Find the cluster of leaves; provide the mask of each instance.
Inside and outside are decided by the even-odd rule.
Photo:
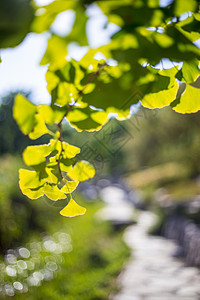
[[[195,43],[200,37],[199,26],[200,22],[199,1],[175,0],[165,6],[161,6],[158,0],[94,1],[78,1],[54,0],[50,4],[43,6],[34,5],[34,17],[28,30],[39,33],[48,31],[50,35],[46,51],[41,61],[42,65],[49,64],[46,76],[48,90],[51,96],[51,104],[35,106],[19,95],[16,99],[14,110],[14,116],[23,133],[28,134],[30,138],[35,139],[44,134],[52,134],[53,138],[48,145],[29,147],[24,152],[24,159],[27,165],[32,167],[34,171],[20,170],[20,185],[22,192],[31,198],[38,198],[44,194],[53,200],[64,199],[66,193],[71,193],[76,187],[79,181],[91,178],[94,174],[92,167],[85,162],[78,162],[74,166],[74,158],[80,150],[64,142],[62,138],[62,123],[66,118],[69,123],[79,131],[85,130],[90,131],[98,130],[107,122],[109,113],[117,113],[120,120],[129,117],[130,106],[141,101],[142,105],[151,109],[170,105],[178,113],[193,113],[200,110],[200,87],[199,83],[200,73],[199,67],[200,49]],[[118,29],[108,44],[95,49],[89,47],[86,31],[86,27],[88,19],[88,8],[95,3],[107,17],[107,22],[116,24]],[[70,33],[63,36],[54,33],[52,25],[57,16],[68,10],[72,10],[76,16]],[[88,46],[88,50],[85,56],[79,61],[66,58],[70,42],[75,42],[80,46]],[[66,210],[61,212],[66,215],[75,215],[84,213],[83,209],[79,210],[71,198]],[[51,133],[48,126],[55,123],[58,129],[58,133]],[[170,68],[164,69],[162,65],[164,58]],[[96,53],[101,53],[102,59],[97,61]]]
[[[70,194],[70,200],[67,206],[59,212],[63,215],[70,217],[83,214],[85,213],[85,209],[77,204],[73,199],[71,195],[78,185],[80,181],[83,181],[93,177],[95,173],[94,169],[87,161],[77,161],[74,157],[80,152],[80,148],[69,144],[62,140],[61,123],[63,117],[63,112],[54,111],[49,105],[41,105],[37,106],[31,103],[23,96],[19,94],[16,98],[13,113],[16,120],[24,134],[28,134],[30,138],[35,139],[46,133],[52,134],[54,138],[50,140],[49,144],[30,146],[27,147],[23,153],[23,159],[27,166],[31,167],[34,171],[23,169],[18,170],[20,179],[19,183],[22,191],[25,195],[32,199],[36,199],[44,195],[54,201],[67,198],[67,194]],[[48,119],[44,121],[42,117],[48,108],[51,112],[51,116],[53,120],[59,122],[57,127],[61,129],[55,134],[51,133],[47,127],[47,124],[51,124],[51,120],[47,114]],[[22,115],[22,106],[24,110]]]

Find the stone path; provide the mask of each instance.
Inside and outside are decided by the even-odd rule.
[[[147,234],[148,229],[155,221],[155,215],[149,212],[140,212],[138,218],[138,224],[127,227],[124,236],[125,241],[132,250],[132,254],[129,262],[121,273],[118,278],[118,283],[121,288],[120,292],[116,295],[110,296],[110,300],[191,300],[200,300],[200,270],[192,267],[186,267],[182,261],[174,258],[172,255],[177,248],[175,243],[160,237],[151,236]],[[110,186],[101,190],[101,196],[107,205],[99,212],[99,216],[104,219],[115,220],[130,220],[133,210],[132,206],[125,200],[125,193],[117,187]]]
[[[113,186],[109,186],[107,187],[102,189],[100,193],[100,196],[102,199],[106,204],[106,206],[98,212],[98,216],[102,219],[105,220],[126,222],[134,219],[134,214],[133,206],[130,202],[126,201],[127,196],[125,192],[121,189],[119,187]]]
[[[200,300],[200,272],[198,269],[191,267],[185,267],[184,263],[172,257],[172,253],[176,250],[176,246],[173,242],[160,237],[155,237],[147,235],[147,229],[154,223],[155,216],[149,212],[141,212],[139,216],[137,225],[129,226],[125,232],[124,238],[129,247],[132,249],[132,256],[128,264],[118,278],[118,283],[121,288],[119,294],[110,297],[110,299],[115,300],[177,300],[181,299],[186,300]]]

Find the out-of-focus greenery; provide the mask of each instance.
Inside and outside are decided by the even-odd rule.
[[[200,153],[199,149],[200,145],[200,113],[188,115],[177,114],[168,108],[152,112],[143,108],[127,122],[126,120],[126,128],[131,132],[132,137],[123,149],[126,158],[125,162],[128,175],[128,182],[132,188],[139,188],[142,192],[144,199],[154,205],[158,205],[155,201],[156,197],[160,199],[162,198],[173,203],[189,200],[200,193],[199,177],[200,171]],[[164,187],[162,195],[157,197],[156,190]]]
[[[20,190],[18,184],[18,168],[24,164],[18,156],[13,156],[9,154],[0,157],[0,206],[1,210],[0,227],[0,250],[1,252],[11,247],[21,245],[22,242],[26,242],[28,236],[34,232],[37,231],[41,232],[46,230],[46,226],[53,216],[53,211],[46,206],[46,199],[44,198],[40,199],[40,201],[32,201],[23,195]]]
[[[121,240],[121,233],[113,233],[108,223],[100,224],[94,217],[94,213],[103,205],[100,203],[91,203],[87,205],[88,210],[86,216],[67,220],[61,217],[60,218],[62,219],[50,225],[52,231],[60,229],[63,231],[69,232],[72,238],[72,244],[73,248],[72,252],[64,254],[64,262],[59,271],[55,279],[50,282],[44,282],[41,287],[31,288],[28,294],[22,294],[17,296],[16,299],[53,299],[68,299],[72,300],[77,299],[81,299],[85,300],[92,299],[108,299],[109,294],[116,290],[115,282],[114,279],[121,269],[129,252],[128,248]],[[79,199],[79,203],[81,203],[80,198]]]
[[[9,153],[22,152],[25,146],[29,144],[30,143],[30,139],[26,136],[23,135],[13,118],[12,113],[12,109],[14,101],[14,99],[17,94],[16,92],[12,92],[7,95],[1,99],[0,106],[0,152],[1,154],[5,153]],[[30,93],[26,93],[24,94],[28,97]]]
[[[1,0],[0,7],[0,48],[14,47],[22,42],[26,35],[30,31],[30,26],[34,16],[34,11],[31,5],[31,0]]]
[[[168,108],[164,108],[161,110],[157,110],[153,112],[142,108],[139,112],[128,121],[126,122],[127,128],[132,134],[133,138],[130,139],[125,150],[127,159],[126,162],[127,170],[134,171],[170,162],[176,162],[185,166],[188,170],[191,176],[199,175],[200,169],[200,153],[199,149],[200,145],[200,134],[199,130],[200,126],[200,113],[181,115],[183,114],[177,114]]]

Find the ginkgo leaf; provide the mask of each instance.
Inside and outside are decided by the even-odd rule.
[[[68,181],[64,179],[64,181],[65,185],[61,188],[61,191],[65,193],[72,193],[77,187],[79,183],[78,181]]]
[[[141,101],[142,105],[145,107],[152,109],[157,108],[161,108],[170,105],[171,102],[175,99],[178,88],[178,82],[175,82],[175,83],[174,87],[170,88],[167,90],[162,90],[156,93],[150,93],[144,96],[144,97]]]
[[[69,159],[74,157],[78,154],[80,153],[80,148],[69,144],[65,142],[62,142],[63,148],[62,155],[64,159],[67,158]]]
[[[67,118],[71,125],[71,126],[76,128],[76,130],[80,132],[84,130],[89,131],[97,131],[102,128],[102,127],[108,120],[108,114],[109,112],[95,110],[89,107],[84,107],[86,108],[78,108],[74,109],[68,114]]]
[[[191,12],[195,11],[195,10],[197,7],[197,2],[194,0],[189,0],[191,1],[185,0],[176,0],[174,4],[174,8],[175,16],[179,16],[178,17],[182,15],[183,13],[187,12]]]
[[[19,94],[18,94],[15,99],[14,105],[13,108],[13,114],[14,118],[19,126],[21,130],[24,134],[28,134],[32,131],[34,126],[35,126],[36,121],[35,118],[35,114],[37,110],[36,106],[26,99],[23,95]]]
[[[41,163],[46,161],[46,156],[47,156],[51,153],[51,149],[50,145],[44,144],[45,145],[33,146],[28,146],[23,153],[23,157],[24,161],[28,166],[37,165]]]
[[[173,109],[174,110],[179,113],[185,114],[186,113],[194,113],[200,110],[200,89],[187,84],[185,90],[181,96],[173,102],[172,103],[171,105]]]
[[[74,157],[78,154],[80,153],[80,148],[73,145],[71,145],[65,142],[62,142],[58,140],[51,139],[50,141],[51,145],[52,152],[54,150],[56,150],[58,154],[57,156],[60,156],[61,151],[62,153],[62,158],[65,159],[70,159]]]
[[[49,175],[44,179],[46,179],[46,183],[47,182],[55,184],[57,184],[62,180],[61,175],[58,168],[58,164],[56,163],[54,166],[48,165],[47,166],[45,169],[47,175]]]
[[[89,162],[85,161],[80,161],[75,164],[75,165],[72,169],[72,170],[68,172],[68,177],[69,177],[74,180],[80,181],[84,181],[94,177],[95,173],[95,169],[94,168]]]
[[[66,109],[60,108],[61,107],[56,107],[48,105],[39,105],[38,108],[38,112],[41,117],[42,117],[45,122],[45,123],[50,124],[59,123],[62,119],[64,116],[66,112]]]
[[[60,167],[61,171],[68,172],[72,170],[72,166],[75,162],[75,159],[63,159],[63,157],[60,161]]]
[[[50,199],[54,201],[56,201],[60,199],[65,199],[66,197],[66,195],[55,185],[46,185],[43,187],[43,191],[46,196]]]
[[[51,25],[55,19],[57,14],[58,14],[68,9],[73,9],[76,3],[74,2],[76,1],[71,0],[65,1],[67,0],[60,0],[58,1],[53,1],[47,5],[43,6],[42,5],[42,10],[38,7],[39,9],[39,13],[37,13],[38,11],[36,10],[35,18],[32,24],[32,28],[31,28],[33,32],[40,33],[49,29]]]
[[[67,55],[67,44],[66,39],[65,39],[55,34],[51,36],[48,41],[48,45],[45,53],[40,63],[42,65],[48,64],[49,63],[51,64],[51,68],[56,69],[56,68],[60,68],[64,66],[66,62],[65,58]]]
[[[43,188],[43,186],[40,186],[36,188],[24,188],[26,187],[21,188],[22,193],[28,197],[29,198],[35,200],[33,199],[37,199],[44,195]]]
[[[71,198],[69,202],[60,212],[61,215],[67,217],[74,217],[80,215],[84,215],[86,211],[86,208],[83,207],[79,205]]]
[[[32,199],[36,199],[44,195],[43,188],[44,180],[40,180],[39,177],[38,173],[34,171],[24,170],[26,169],[20,169],[19,172],[19,185],[21,190],[23,194]]]
[[[183,64],[182,68],[177,74],[177,76],[178,80],[183,81],[190,83],[194,82],[200,75],[199,62],[197,59],[194,59],[188,62],[183,62]]]
[[[29,138],[34,139],[36,139],[45,134],[50,133],[48,129],[45,124],[45,122],[41,115],[37,113],[36,115],[35,113],[35,122],[34,126],[32,130],[29,134]]]
[[[19,172],[19,184],[21,189],[26,188],[36,188],[41,185],[44,184],[44,180],[40,179],[39,180],[39,175],[36,171],[32,171],[24,169],[20,169]]]

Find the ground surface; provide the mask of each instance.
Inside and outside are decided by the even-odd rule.
[[[149,212],[139,212],[138,221],[137,225],[132,225],[127,228],[124,235],[125,241],[132,250],[132,255],[130,260],[118,278],[118,283],[121,288],[119,293],[110,297],[113,300],[180,300],[200,300],[200,272],[198,269],[191,267],[186,267],[182,261],[177,259],[172,256],[173,252],[175,252],[177,245],[173,242],[160,237],[151,236],[147,234],[148,228],[155,222],[155,216]],[[124,201],[125,194],[117,192],[116,188],[108,187],[110,188],[102,192],[102,197],[107,204],[108,209],[104,208],[103,214],[108,216],[110,213],[110,220],[117,219],[119,215],[121,220],[131,217],[127,212],[128,208],[130,211],[130,205]],[[113,200],[116,198],[117,202]],[[108,198],[112,200],[108,201]]]

